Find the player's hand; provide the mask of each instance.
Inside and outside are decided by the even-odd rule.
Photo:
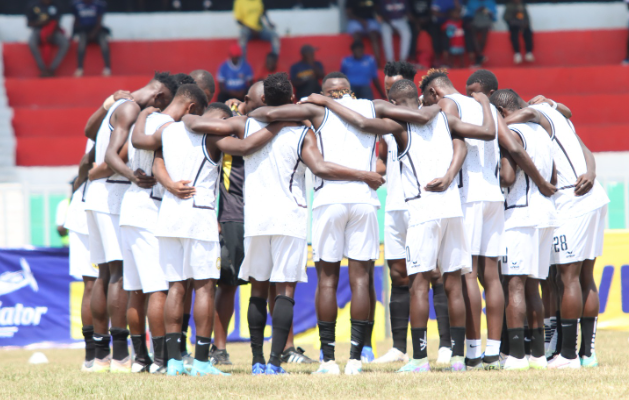
[[[149,189],[153,187],[156,183],[156,181],[154,177],[146,175],[144,171],[140,169],[136,169],[138,170],[134,171],[133,178],[132,182],[142,188]]]
[[[162,111],[158,108],[152,106],[148,106],[150,107],[147,107],[143,110],[142,111],[144,114],[149,115],[156,112],[160,112]]]
[[[188,180],[181,180],[183,181],[174,182],[171,186],[167,188],[168,191],[177,197],[181,199],[189,199],[193,197],[196,193],[196,189],[192,186],[187,186],[192,182]]]
[[[557,190],[557,188],[549,182],[545,181],[543,186],[539,187],[540,192],[544,195],[544,196],[549,197],[555,194]]]
[[[450,185],[452,182],[452,178],[446,175],[445,177],[439,178],[434,179],[425,186],[425,189],[430,192],[442,192],[446,190]]]
[[[313,104],[321,106],[325,106],[327,103],[329,99],[327,97],[320,94],[312,93],[314,94],[309,95],[306,99],[299,102],[298,104],[302,104],[307,103]]]
[[[385,178],[376,172],[366,172],[363,181],[368,184],[368,185],[371,189],[376,190],[385,183]]]
[[[115,101],[117,101],[123,99],[131,100],[133,101],[134,99],[130,91],[122,90],[117,90],[113,95]]]
[[[480,92],[475,92],[470,95],[474,98],[474,99],[480,103],[484,103],[489,104],[489,100],[487,96],[484,93]]]
[[[595,179],[594,174],[590,173],[586,173],[580,176],[579,176],[575,186],[575,190],[574,192],[575,196],[582,196],[588,193],[592,189]]]
[[[94,163],[93,161],[92,166],[88,172],[88,180],[92,181],[96,179],[94,171],[95,171],[98,164],[95,161]]]
[[[231,109],[235,106],[237,107],[243,102],[237,99],[233,98],[226,101],[225,104]]]
[[[544,102],[548,102],[546,101],[549,100],[542,95],[537,95],[539,96],[536,96],[530,100],[529,100],[528,104],[530,105],[539,104]]]

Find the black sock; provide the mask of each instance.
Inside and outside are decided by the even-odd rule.
[[[365,335],[369,321],[355,320],[351,318],[351,338],[350,359],[356,360],[360,360],[361,358],[362,349],[364,345]]]
[[[165,339],[164,335],[159,337],[152,337],[153,348],[154,352],[154,363],[160,366],[165,366],[167,358],[165,351]]]
[[[561,352],[561,348],[563,340],[563,334],[561,320],[561,314],[559,310],[556,311],[557,332],[557,340],[556,347],[554,353],[558,354]]]
[[[117,328],[113,327],[109,329],[112,337],[112,346],[113,354],[112,356],[114,360],[122,361],[129,356],[128,342],[129,332],[127,329],[121,328]]]
[[[545,355],[545,333],[544,328],[536,328],[531,330],[531,355],[534,357],[540,357]]]
[[[451,348],[450,326],[447,296],[443,284],[442,284],[432,286],[433,292],[433,305],[435,310],[440,340],[439,348],[444,347]]]
[[[508,330],[509,351],[509,355],[519,359],[525,358],[524,339],[524,328],[513,328]]]
[[[95,357],[95,343],[93,338],[94,330],[93,326],[83,326],[82,333],[84,337],[85,343],[85,361],[92,361]]]
[[[209,351],[211,343],[211,338],[207,337],[203,337],[196,335],[195,355],[194,359],[203,362],[208,362]]]
[[[182,336],[180,344],[180,352],[183,353],[187,353],[187,334],[191,315],[189,314],[184,314],[183,316],[182,329]]]
[[[452,356],[464,356],[465,346],[465,327],[450,327],[451,344],[452,352]]]
[[[560,324],[563,332],[562,333],[561,354],[564,358],[569,359],[574,359],[577,357],[576,350],[578,331],[578,319],[562,319]]]
[[[259,363],[264,364],[266,363],[263,352],[264,332],[267,316],[267,303],[266,299],[257,297],[251,297],[250,299],[247,316],[250,334],[250,339],[253,358],[252,365]]]
[[[336,322],[318,321],[319,334],[320,338],[321,345],[321,349],[323,353],[323,361],[326,362],[331,360],[335,360],[335,330]]]
[[[143,365],[148,365],[152,362],[148,353],[148,349],[146,345],[146,333],[139,335],[131,335],[131,339],[133,347],[135,354],[135,361]]]
[[[582,336],[580,349],[579,356],[584,357],[590,357],[594,351],[595,347],[596,330],[597,322],[597,317],[583,317],[580,319],[581,325]]]
[[[371,347],[372,347],[372,337],[374,326],[374,321],[369,321],[365,332],[364,346]]]
[[[110,355],[110,344],[111,336],[106,334],[102,334],[94,333],[93,336],[95,347],[95,358],[102,360],[103,359]]]
[[[275,305],[272,318],[272,341],[269,362],[271,364],[279,367],[281,363],[280,357],[286,344],[293,320],[294,302],[292,298],[278,294],[275,299]]]
[[[182,336],[180,332],[174,333],[166,333],[165,337],[165,341],[167,353],[167,360],[173,359],[178,361],[182,360],[180,348],[180,343]]]
[[[500,353],[502,353],[506,355],[509,355],[509,338],[507,325],[506,321],[506,312],[503,316],[503,323],[502,327],[501,336]]]
[[[413,359],[422,359],[427,357],[427,328],[411,328],[411,337],[413,348]]]
[[[390,310],[391,329],[393,341],[393,347],[406,354],[407,346],[407,341],[408,327],[410,308],[410,295],[408,286],[392,286],[389,306]]]
[[[532,333],[531,335],[531,330],[526,324],[524,327],[524,343],[525,355],[531,355],[531,339]]]

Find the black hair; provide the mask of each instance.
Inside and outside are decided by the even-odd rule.
[[[190,100],[197,105],[202,109],[206,109],[208,101],[206,94],[195,84],[193,83],[191,84],[184,84],[179,87],[176,93],[175,97],[183,96]]]
[[[514,90],[510,89],[503,89],[495,91],[490,98],[490,102],[496,107],[501,107],[508,110],[515,110],[520,109],[520,97]]]
[[[157,81],[163,84],[170,92],[173,97],[177,91],[178,85],[172,77],[169,72],[162,72],[156,71],[154,75],[153,80]]]
[[[207,112],[213,110],[218,110],[222,111],[229,117],[233,116],[232,110],[225,103],[219,102],[213,102],[208,105],[206,111],[204,112]]]
[[[328,73],[322,80],[322,85],[329,79],[344,79],[348,81],[349,82],[348,78],[347,77],[344,73],[336,71]]]
[[[364,45],[362,41],[360,40],[356,40],[351,44],[350,49],[353,50],[356,48],[364,48]]]
[[[288,76],[285,72],[279,72],[268,76],[263,82],[265,101],[266,105],[271,106],[277,106],[291,103],[293,93],[293,89]]]
[[[215,93],[216,89],[215,81],[212,74],[205,70],[198,69],[191,72],[190,75],[199,87],[203,90],[207,90],[212,93]]]
[[[446,69],[435,69],[437,68],[428,70],[427,74],[423,76],[419,84],[420,90],[424,93],[429,85],[434,82],[438,84],[441,84],[452,87],[452,83],[448,77],[448,73]]]
[[[277,61],[278,59],[278,55],[276,53],[272,52],[271,52],[266,55],[267,60],[269,58],[275,59],[273,60]]]
[[[194,84],[196,83],[194,79],[189,75],[184,73],[179,73],[172,75],[172,77],[178,85],[190,84]]]
[[[394,62],[388,62],[385,64],[384,71],[385,76],[392,77],[400,75],[405,79],[413,81],[417,72],[416,68],[412,64],[405,62],[399,61]]]
[[[472,73],[468,79],[465,85],[470,85],[475,83],[479,83],[484,93],[488,93],[492,90],[494,91],[498,90],[498,82],[497,78],[494,73],[488,70],[484,69],[480,69]]]
[[[413,98],[418,99],[418,93],[417,88],[413,82],[413,81],[406,79],[402,79],[395,82],[392,86],[389,91],[389,96],[392,97],[397,93],[401,93],[405,98]]]

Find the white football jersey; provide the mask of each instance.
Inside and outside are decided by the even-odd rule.
[[[500,154],[497,136],[492,141],[486,141],[475,139],[464,139],[467,146],[467,155],[458,178],[461,200],[464,203],[480,201],[505,201],[500,189],[499,174]],[[464,122],[480,126],[483,124],[483,113],[481,104],[472,98],[458,94],[444,96],[455,102],[458,108],[460,119]],[[497,133],[497,109],[491,104],[491,110]]]
[[[216,214],[216,204],[222,158],[218,160],[212,160],[207,151],[205,143],[206,135],[195,134],[187,130],[183,122],[176,122],[165,128],[162,134],[162,147],[166,169],[173,181],[190,180],[192,186],[196,188],[196,193],[192,198],[184,200],[178,198],[169,192],[165,192],[159,211],[157,226],[154,236],[165,237],[187,238],[206,241],[218,242],[218,224]]]
[[[121,208],[120,217],[120,226],[131,226],[143,228],[152,232],[155,228],[157,221],[159,207],[163,196],[163,187],[158,183],[150,189],[144,189],[133,183],[123,197]],[[134,171],[140,169],[144,171],[146,175],[153,176],[152,168],[155,155],[153,151],[137,149],[133,148],[130,137],[129,145],[129,154],[133,150],[133,157],[131,161],[131,169]],[[145,128],[146,135],[152,135],[163,125],[169,122],[173,122],[173,118],[168,115],[160,113],[153,113],[147,117]],[[131,132],[131,136],[135,125]]]
[[[557,226],[555,205],[553,199],[542,195],[535,183],[517,166],[515,183],[510,187],[505,188],[505,229],[524,227],[531,227],[544,228]],[[519,135],[522,140],[524,148],[543,178],[550,182],[552,177],[553,161],[553,151],[552,140],[544,128],[540,125],[532,123],[508,125],[510,129]]]
[[[116,173],[110,177],[93,181],[88,185],[85,200],[85,209],[117,215],[120,214],[120,208],[124,194],[130,185],[130,181],[120,174]],[[114,128],[111,124],[110,120],[112,115],[119,106],[129,100],[121,99],[114,103],[104,118],[98,131],[95,143],[95,160],[96,164],[102,164],[105,160],[105,154],[109,144],[111,134]]]
[[[408,124],[408,139],[407,148],[398,156],[402,165],[401,177],[405,201],[408,207],[410,217],[409,226],[420,224],[428,221],[446,218],[461,217],[462,213],[461,202],[456,180],[443,192],[430,192],[425,190],[425,186],[434,179],[443,177],[450,166],[453,156],[453,144],[445,113],[441,112],[425,125]]]
[[[244,204],[245,237],[264,235],[282,235],[291,236],[303,239],[307,239],[307,218],[308,214],[305,184],[306,165],[301,160],[301,152],[304,138],[309,128],[303,127],[285,127],[268,143],[261,149],[255,153],[244,157],[245,165]],[[246,126],[245,137],[255,133],[267,125],[249,117]]]
[[[86,180],[72,195],[70,203],[68,207],[64,227],[69,230],[82,234],[88,235],[87,219],[84,197],[86,193],[87,187],[89,180]],[[85,153],[89,153],[94,145],[94,141],[88,138],[86,145]]]
[[[553,195],[559,218],[563,220],[580,216],[597,209],[610,202],[602,185],[597,180],[589,193],[578,197],[574,195],[574,188],[579,176],[587,173],[587,166],[583,152],[572,123],[547,103],[530,106],[541,112],[549,121],[553,131],[554,137],[553,143],[557,173],[557,185],[558,191]]]
[[[375,171],[376,163],[376,152],[377,136],[364,133],[356,129],[332,112],[326,109],[324,120],[316,133],[319,148],[325,161],[332,162],[346,167],[364,171]],[[371,204],[379,208],[380,204],[376,191],[372,189],[364,182],[350,181],[333,181],[323,180],[315,176],[313,185],[315,190],[313,208],[330,204],[355,204],[360,203]],[[348,94],[336,101],[367,118],[375,118],[375,112],[372,101],[367,100],[360,100],[352,99]]]
[[[401,181],[401,169],[402,165],[399,160],[398,155],[398,146],[396,141],[392,134],[387,134],[382,137],[386,143],[388,152],[387,156],[386,175],[387,196],[385,206],[385,211],[403,211],[407,210],[407,206],[404,200],[404,194]]]

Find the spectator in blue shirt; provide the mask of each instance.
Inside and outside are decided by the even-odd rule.
[[[290,69],[290,79],[295,89],[296,99],[301,99],[302,97],[306,97],[313,93],[319,93],[321,90],[320,80],[324,77],[324,67],[320,62],[315,60],[315,48],[312,46],[307,44],[301,47],[301,55],[302,59],[298,62],[292,65]]]
[[[352,55],[344,58],[341,65],[341,72],[346,75],[351,85],[351,89],[355,94],[357,98],[373,100],[373,93],[371,87],[372,82],[382,99],[386,97],[378,78],[378,72],[376,62],[373,56],[364,54],[364,44],[360,41],[355,41],[351,46]]]
[[[103,76],[111,76],[110,53],[108,43],[109,30],[102,25],[103,17],[106,10],[106,2],[99,0],[75,0],[72,5],[72,9],[74,17],[74,30],[73,35],[78,36],[78,65],[74,76],[79,77],[83,76],[83,67],[86,50],[88,42],[95,42],[100,46],[105,66],[102,72]]]
[[[471,58],[474,58],[474,67],[480,67],[485,60],[484,51],[489,31],[497,18],[497,8],[495,0],[469,0],[466,4],[464,19],[464,27],[466,38],[466,46]]]
[[[253,71],[251,67],[242,56],[242,48],[237,44],[231,44],[229,52],[229,59],[224,62],[219,68],[217,79],[219,83],[220,91],[218,95],[217,101],[222,102],[232,99],[236,99],[243,101],[245,95],[253,80]]]

